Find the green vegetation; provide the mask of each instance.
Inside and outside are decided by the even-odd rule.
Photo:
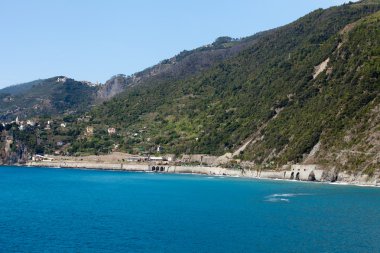
[[[378,115],[380,83],[380,45],[380,1],[362,1],[324,10],[320,9],[286,26],[243,39],[236,40],[228,37],[220,37],[211,45],[184,52],[151,68],[136,74],[133,80],[125,76],[127,88],[115,97],[95,107],[79,120],[74,116],[67,113],[62,117],[54,118],[54,122],[67,122],[68,126],[64,130],[55,125],[48,131],[34,129],[33,132],[14,130],[15,136],[33,149],[52,152],[58,148],[56,143],[60,141],[70,144],[58,149],[71,154],[96,154],[119,150],[132,153],[153,152],[159,144],[168,153],[197,153],[219,155],[234,151],[248,139],[254,138],[253,142],[235,158],[254,161],[258,166],[268,168],[292,162],[302,162],[318,142],[320,148],[313,157],[313,162],[330,165],[350,171],[364,170],[368,175],[377,164],[374,160],[380,144],[374,136],[380,123]],[[71,84],[50,92],[57,100],[51,102],[52,107],[59,113],[80,108],[86,112],[93,101],[84,99],[92,90]],[[315,77],[315,67],[326,61],[328,65]],[[108,134],[107,128],[116,128],[116,134]],[[240,169],[240,164],[230,163],[229,166]],[[30,134],[38,136],[40,141],[29,138]],[[91,133],[87,133],[86,127],[94,128]],[[157,75],[149,74],[158,70]],[[67,94],[80,94],[73,97]]]
[[[333,141],[340,141],[337,136],[342,132],[348,120],[355,116],[377,96],[379,89],[377,85],[376,68],[379,59],[374,57],[372,62],[364,61],[369,53],[375,57],[377,52],[376,43],[379,37],[377,29],[369,29],[368,19],[364,19],[361,24],[347,34],[342,35],[338,34],[344,27],[379,9],[379,5],[350,4],[325,10],[318,10],[289,25],[258,36],[255,44],[237,55],[200,74],[179,80],[169,80],[132,87],[118,97],[96,108],[92,113],[93,119],[90,124],[101,128],[105,125],[114,126],[126,141],[118,143],[121,149],[148,150],[159,144],[164,146],[168,152],[179,153],[205,153],[217,155],[233,151],[262,125],[267,124],[261,134],[265,138],[251,146],[241,155],[242,159],[253,160],[259,163],[274,161],[281,164],[291,161],[299,163],[320,139],[326,145],[331,146]],[[323,72],[314,80],[312,76],[315,67],[330,57],[329,69],[331,73]],[[143,133],[136,137],[130,134],[144,129]],[[362,51],[355,48],[358,44],[363,44]],[[275,119],[276,111],[281,111]],[[344,42],[339,49],[338,44]]]
[[[65,78],[61,76],[43,80],[39,80],[24,84],[13,86],[0,90],[0,115],[0,119],[5,120],[13,120],[18,116],[23,119],[38,116],[45,115],[49,116],[66,113],[82,113],[89,110],[95,99],[97,87],[87,85],[86,83],[76,81],[68,78],[63,82],[57,82],[58,78]]]

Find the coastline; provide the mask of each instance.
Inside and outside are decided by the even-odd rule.
[[[303,180],[297,180],[284,178],[286,171],[282,170],[278,171],[269,171],[246,170],[243,172],[242,170],[219,167],[193,166],[185,166],[163,165],[147,164],[125,163],[105,163],[69,161],[44,161],[34,162],[35,161],[24,164],[16,164],[16,166],[37,167],[42,167],[68,169],[104,170],[115,171],[137,172],[171,174],[190,174],[221,177],[229,177],[249,179],[270,180],[274,180],[294,182],[315,183],[321,183],[339,185],[347,185],[363,187],[380,187],[380,179],[361,175],[360,176],[350,175],[344,172],[339,172],[336,181],[324,180],[313,181]],[[153,166],[154,167],[164,168],[164,171],[152,171]]]

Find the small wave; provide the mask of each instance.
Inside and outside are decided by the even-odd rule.
[[[290,201],[289,198],[300,196],[310,195],[312,194],[302,193],[281,193],[277,194],[272,194],[265,197],[265,201],[272,202],[288,202]]]
[[[275,197],[273,198],[282,197],[292,197],[301,196],[310,195],[312,194],[302,193],[283,193],[279,194],[273,194],[266,197],[268,198]]]
[[[268,198],[264,201],[271,202],[289,202],[289,199],[283,198],[277,198],[273,197],[275,198]]]

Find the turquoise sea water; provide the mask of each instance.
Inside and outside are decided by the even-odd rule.
[[[178,175],[103,171],[13,167],[0,167],[0,252],[380,252],[380,189],[350,186],[339,186],[326,184],[210,177],[193,175]]]

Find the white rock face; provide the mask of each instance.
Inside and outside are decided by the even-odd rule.
[[[315,66],[313,75],[313,79],[317,78],[319,74],[326,70],[328,64],[330,60],[328,57],[327,59],[317,66]]]

